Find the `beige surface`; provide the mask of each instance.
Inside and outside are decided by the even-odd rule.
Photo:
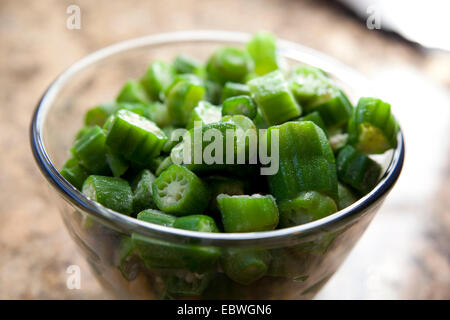
[[[191,29],[223,29],[253,32],[259,29],[271,30],[281,37],[319,49],[370,76],[380,88],[383,97],[389,97],[405,131],[407,143],[407,161],[402,178],[370,228],[341,269],[320,294],[318,298],[450,298],[449,218],[450,172],[448,142],[449,127],[448,98],[450,57],[443,53],[424,53],[396,39],[365,28],[365,24],[345,16],[322,1],[105,1],[13,1],[1,0],[0,5],[0,109],[0,277],[0,298],[104,298],[108,296],[94,280],[64,229],[53,200],[56,194],[50,190],[31,157],[28,139],[28,127],[33,109],[43,91],[54,78],[70,64],[88,53],[118,41],[158,32]],[[80,291],[66,289],[66,268],[73,264],[81,266],[82,278]],[[81,9],[81,30],[67,30],[66,25],[66,7],[77,3]],[[422,114],[424,110],[435,113],[430,116]]]

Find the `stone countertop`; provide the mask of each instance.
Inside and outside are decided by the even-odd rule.
[[[318,49],[358,70],[373,80],[383,98],[391,102],[405,133],[407,146],[406,162],[401,178],[370,227],[341,268],[318,295],[317,299],[340,298],[414,298],[450,299],[450,293],[450,180],[449,119],[450,55],[436,51],[426,51],[377,30],[367,30],[364,22],[354,19],[328,1],[233,1],[190,1],[60,1],[2,0],[0,4],[0,99],[1,156],[0,165],[0,299],[101,299],[110,297],[93,278],[62,223],[54,200],[56,196],[38,170],[31,155],[28,138],[28,128],[34,107],[48,84],[69,65],[92,51],[121,40],[162,32],[191,29],[220,29],[253,32],[262,29],[270,30],[280,37]],[[66,27],[67,7],[73,3],[81,8],[81,30],[70,30]],[[68,290],[66,284],[67,276],[66,269],[71,265],[81,266],[81,290]]]

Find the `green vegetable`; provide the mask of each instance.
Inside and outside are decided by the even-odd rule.
[[[224,84],[228,81],[235,82],[243,82],[249,72],[250,73],[253,69],[253,62],[247,51],[243,49],[235,47],[222,47],[215,51],[208,61],[206,68],[209,79],[219,83]]]
[[[170,152],[172,149],[174,147],[179,143],[182,137],[177,138],[176,136],[172,136],[172,135],[175,131],[175,130],[179,129],[179,127],[171,125],[170,125],[168,126],[167,126],[162,129],[168,138],[168,140],[164,145],[162,151],[165,153],[170,153]]]
[[[94,126],[80,138],[76,141],[72,149],[71,148],[73,154],[78,160],[80,165],[87,169],[90,173],[97,174],[106,174],[110,173],[108,164],[106,160],[106,155],[107,149],[105,144],[106,136],[103,130],[98,126]]]
[[[200,296],[209,285],[215,273],[211,271],[208,271],[204,273],[194,273],[187,271],[176,271],[165,279],[167,290],[169,294],[174,295],[185,297],[196,296]]]
[[[124,156],[127,159],[142,164],[148,163],[151,158],[157,157],[168,139],[164,133],[151,121],[134,113],[127,110],[119,110],[115,115],[113,120],[107,133],[106,144],[114,151]]]
[[[104,104],[101,104],[92,108],[87,111],[84,118],[84,122],[86,126],[92,126],[97,125],[101,127],[103,126],[106,120],[109,116],[115,112],[117,107],[115,103],[108,103]]]
[[[217,201],[217,196],[221,194],[234,195],[243,195],[245,190],[245,183],[241,180],[233,178],[218,176],[209,176],[206,180],[207,186],[211,193],[211,200],[207,211],[212,214],[216,214],[220,213]]]
[[[207,79],[204,81],[204,85],[206,90],[206,94],[205,96],[206,100],[213,104],[220,104],[221,100],[222,92],[222,86],[219,84],[213,81]]]
[[[71,159],[67,160],[60,172],[63,177],[76,188],[76,189],[81,190],[83,183],[88,176],[89,175],[87,171],[81,166],[79,164],[77,159],[75,158],[69,158]]]
[[[251,119],[255,118],[257,112],[257,108],[252,99],[248,96],[243,95],[241,96],[237,96],[229,98],[223,101],[222,110],[222,115],[243,115]]]
[[[140,259],[136,253],[134,245],[131,238],[127,236],[122,236],[119,238],[118,247],[119,259],[118,268],[121,273],[126,280],[129,281],[136,279],[139,273],[140,265]]]
[[[222,93],[222,101],[224,101],[229,98],[236,96],[245,95],[250,95],[250,88],[246,84],[231,82],[226,82],[223,88]]]
[[[352,187],[361,193],[366,194],[374,188],[380,178],[381,172],[381,168],[379,164],[351,146],[349,145],[339,151],[336,160],[337,173],[340,181]]]
[[[343,125],[347,123],[352,114],[353,107],[350,102],[346,96],[341,90],[337,89],[330,89],[326,95],[317,101],[315,103],[312,107],[312,110],[318,111],[327,127],[338,127]]]
[[[391,112],[391,105],[379,99],[366,97],[360,99],[350,119],[348,127],[349,138],[348,142],[357,149],[367,154],[380,154],[391,148],[395,148],[397,144],[397,135],[399,128],[397,123]]]
[[[357,199],[350,190],[341,183],[338,183],[338,192],[339,200],[337,204],[338,204],[338,209],[341,210],[349,206],[355,202],[357,201]]]
[[[290,227],[306,223],[323,218],[337,211],[337,206],[333,199],[316,191],[310,191],[306,192],[301,192],[296,198],[281,201],[278,206],[280,215],[280,227]]]
[[[82,188],[82,192],[90,199],[97,202],[106,207],[129,216],[132,212],[132,191],[127,181],[120,178],[110,177],[105,176],[91,175],[84,182]]]
[[[157,210],[151,209],[147,209],[143,211],[142,211],[137,215],[137,219],[140,220],[151,223],[164,226],[171,227],[173,226],[176,220],[176,217],[162,212]]]
[[[279,68],[279,63],[276,51],[276,39],[274,35],[270,33],[266,32],[257,32],[247,44],[247,48],[254,62],[255,66],[255,72],[259,75],[263,75],[273,71]]]
[[[144,169],[136,176],[131,185],[133,193],[133,209],[134,215],[146,209],[155,209],[156,207],[153,198],[152,184],[156,178],[150,171],[151,170]]]
[[[150,100],[146,93],[145,89],[141,83],[133,80],[129,80],[131,81],[126,82],[118,95],[116,99],[117,102],[124,102],[146,104],[150,103]]]
[[[175,74],[175,70],[172,65],[166,62],[162,61],[154,61],[149,67],[145,75],[140,80],[148,95],[154,100],[163,100],[164,96],[163,95],[164,90],[170,85],[173,80]]]
[[[175,59],[173,63],[176,72],[180,74],[195,74],[200,75],[202,71],[201,72],[202,67],[202,63],[194,58],[186,55],[180,54]]]
[[[121,155],[107,148],[106,156],[106,160],[110,169],[113,174],[113,176],[118,177],[122,176],[127,170],[129,168],[129,164],[125,158]]]
[[[304,108],[307,113],[313,111],[312,105],[316,104],[317,101],[328,95],[330,88],[332,88],[332,82],[324,72],[318,68],[306,65],[299,65],[292,70],[289,76],[289,87],[296,99]]]
[[[189,230],[193,230],[201,232],[220,232],[213,218],[209,216],[205,215],[191,215],[177,218],[172,226],[175,228]]]
[[[272,230],[277,226],[279,217],[278,210],[274,199],[271,195],[264,196],[256,194],[252,196],[244,195],[229,196],[229,195],[222,194],[217,197],[217,200],[222,217],[222,221],[226,232],[252,232]]]
[[[168,169],[173,163],[170,156],[167,156],[160,164],[155,172],[156,176],[158,176],[164,171]]]
[[[301,107],[298,105],[288,87],[288,85],[280,71],[275,71],[254,79],[248,82],[252,97],[262,112],[262,116],[269,125],[276,125],[300,116],[301,114]]]
[[[221,108],[214,105],[206,101],[200,101],[196,107],[192,111],[190,119],[186,127],[188,130],[194,127],[196,123],[203,125],[220,121],[222,117],[222,112]]]
[[[273,196],[279,201],[295,198],[300,192],[309,191],[316,191],[321,192],[337,201],[337,180],[335,159],[329,143],[325,134],[317,125],[310,121],[292,121],[278,126],[270,127],[267,131],[267,138],[262,141],[268,143],[267,150],[271,150],[271,140],[272,130],[279,140],[279,169],[276,174],[268,176],[269,187]]]
[[[319,115],[321,114],[316,111],[310,113],[305,116],[299,118],[298,120],[301,121],[310,121],[314,123],[321,128],[324,132],[326,135],[326,128],[321,116]]]
[[[169,114],[167,105],[159,102],[155,102],[148,105],[148,112],[147,110],[148,115],[147,118],[154,122],[158,127],[163,128],[171,123],[171,120]]]
[[[205,88],[200,79],[190,78],[191,79],[178,80],[169,90],[166,101],[168,108],[169,116],[176,125],[186,125],[190,118],[193,109],[198,105],[199,101],[204,100],[206,93]]]
[[[167,170],[163,171],[159,177],[153,182],[153,196],[156,204],[159,209],[165,212],[179,216],[194,214],[201,212],[206,208],[209,202],[210,196],[209,192],[204,183],[192,172],[186,168],[175,164],[172,164]]]
[[[264,276],[267,272],[270,261],[270,255],[267,250],[243,249],[227,249],[221,260],[221,265],[225,273],[229,278],[238,283],[244,285],[249,285]]]

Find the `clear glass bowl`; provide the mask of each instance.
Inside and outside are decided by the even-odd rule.
[[[161,299],[166,298],[231,299],[303,299],[312,298],[335,272],[365,230],[399,176],[404,158],[404,148],[402,132],[398,136],[398,147],[384,156],[385,171],[379,183],[371,192],[349,207],[323,219],[294,227],[266,232],[250,233],[204,233],[170,228],[143,222],[108,209],[90,200],[72,186],[57,171],[69,156],[68,152],[76,132],[81,126],[84,112],[90,107],[100,102],[111,101],[127,79],[140,77],[152,60],[159,59],[170,61],[180,52],[205,60],[216,47],[222,45],[243,45],[251,36],[243,33],[216,31],[188,31],[155,35],[123,42],[90,54],[70,67],[53,82],[44,94],[36,109],[31,126],[31,144],[36,161],[44,175],[60,196],[62,218],[70,234],[80,248],[96,276],[105,288],[121,298]],[[218,261],[206,269],[185,262],[192,250],[199,250],[207,248],[224,252],[231,248],[239,248],[244,251],[255,250],[271,258],[266,275],[250,285],[241,285],[229,279],[223,272]],[[304,63],[319,67],[328,72],[348,94],[353,103],[361,96],[371,95],[371,90],[365,79],[355,72],[319,52],[287,41],[278,40],[279,52],[289,64]],[[159,268],[145,265],[135,253],[124,255],[132,233],[145,237],[153,246],[152,252],[169,258],[172,268]]]

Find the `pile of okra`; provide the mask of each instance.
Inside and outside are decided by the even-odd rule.
[[[277,54],[275,37],[264,31],[254,35],[245,47],[224,46],[216,49],[205,64],[192,57],[180,54],[171,62],[153,61],[140,79],[127,81],[118,94],[114,102],[101,104],[89,109],[85,115],[84,126],[77,134],[71,152],[71,157],[64,165],[61,171],[62,176],[91,199],[113,210],[154,224],[202,232],[258,232],[294,226],[322,218],[348,206],[374,188],[380,178],[382,168],[369,155],[383,153],[397,145],[398,124],[391,113],[390,104],[374,97],[361,97],[354,107],[345,94],[323,70],[309,65],[297,65],[289,70]],[[227,164],[225,160],[249,155],[248,140],[238,141],[232,150],[224,148],[222,163],[180,163],[179,158],[187,146],[180,137],[173,139],[172,133],[179,128],[187,129],[186,134],[193,136],[196,129],[202,132],[212,129],[224,135],[226,130],[265,130],[264,138],[257,134],[257,144],[271,145],[272,131],[278,131],[278,172],[268,175],[261,175],[262,162]],[[150,261],[145,249],[138,254],[149,264],[161,264],[161,261]],[[208,147],[209,141],[199,141],[203,149]],[[205,255],[199,254],[197,258],[201,260]]]

